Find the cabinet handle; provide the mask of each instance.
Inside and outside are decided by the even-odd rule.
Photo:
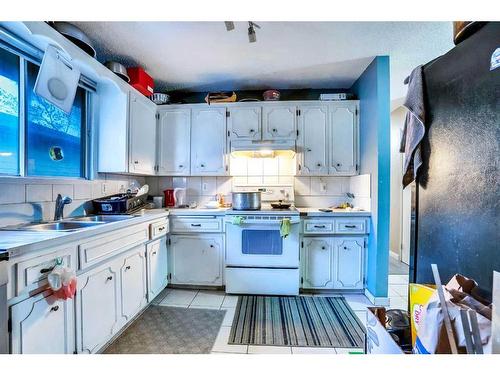
[[[251,132],[249,133],[252,133],[256,131],[253,129],[248,130]]]
[[[151,253],[153,254],[151,255],[156,255],[158,253],[155,251]]]
[[[356,225],[345,225],[345,228],[349,228],[352,229],[356,228]]]
[[[201,227],[201,224],[196,224],[192,223],[191,226],[192,227]]]
[[[127,266],[126,265],[125,270],[130,270],[131,268],[131,266]]]
[[[162,232],[161,231],[165,230],[165,229],[164,225],[163,227],[159,227],[158,230],[158,231]]]
[[[311,152],[312,150],[309,148],[306,149],[307,152]]]
[[[138,164],[140,163],[136,160],[135,162],[134,160],[134,164]]]
[[[56,266],[52,266],[50,267],[41,269],[40,272],[42,274],[44,274],[52,271],[55,267]]]
[[[53,306],[50,310],[51,312],[55,312],[59,310],[59,306],[57,305]]]
[[[275,128],[272,129],[273,132],[277,132],[277,129]]]
[[[315,228],[324,228],[327,226],[323,225],[314,225]]]
[[[108,276],[106,280],[107,281],[111,281],[113,278],[113,276]]]
[[[322,246],[322,250],[325,250],[327,248],[324,246]]]
[[[203,168],[205,167],[205,164],[200,164],[200,167]]]
[[[321,165],[321,163],[317,163],[317,167],[320,167]]]

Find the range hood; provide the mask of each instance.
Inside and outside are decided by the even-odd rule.
[[[246,141],[231,141],[231,155],[238,157],[270,158],[280,156],[292,158],[295,156],[296,148],[295,141],[289,140],[281,140],[267,141],[261,140],[255,141],[250,140]]]

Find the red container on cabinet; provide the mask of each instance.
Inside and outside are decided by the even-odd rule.
[[[144,95],[148,97],[154,93],[154,83],[153,79],[143,68],[139,67],[133,67],[131,68],[127,68],[127,73],[130,78],[130,85],[132,86]]]

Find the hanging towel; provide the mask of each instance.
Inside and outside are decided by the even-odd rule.
[[[286,218],[283,218],[281,222],[280,229],[280,234],[282,238],[286,238],[289,234],[290,232],[291,224],[290,219]]]
[[[417,173],[419,168],[422,164],[422,159],[420,145],[425,133],[425,124],[424,126],[425,114],[424,94],[423,85],[423,67],[420,65],[414,69],[410,75],[409,79],[407,96],[403,105],[408,109],[403,131],[400,148],[400,152],[404,153],[403,180],[403,188],[416,179]]]
[[[234,216],[232,220],[232,224],[237,225],[239,226],[243,224],[244,220],[245,219],[241,216]]]

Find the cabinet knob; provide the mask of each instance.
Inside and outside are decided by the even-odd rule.
[[[55,312],[59,310],[59,306],[57,305],[53,306],[50,310],[52,313],[52,311]]]
[[[321,163],[317,163],[317,167],[320,167],[321,165]]]
[[[214,245],[210,245],[210,248],[214,248]]]
[[[200,164],[200,167],[203,168],[205,167],[205,164]]]
[[[113,278],[113,276],[108,276],[106,280],[109,281],[111,281]]]
[[[151,253],[153,254],[151,255],[156,255],[158,253],[155,251]]]
[[[322,250],[325,250],[327,248],[324,246],[322,246]]]
[[[248,130],[251,132],[249,133],[253,133],[256,131],[253,129]]]
[[[342,165],[339,163],[337,163],[336,166],[339,167]]]
[[[183,165],[179,165],[179,168],[183,168]]]
[[[275,128],[272,129],[273,132],[277,132],[277,129]]]
[[[126,266],[125,270],[130,270],[131,268],[131,266]]]
[[[345,250],[349,249],[345,246],[343,247],[344,249]]]
[[[309,148],[306,149],[307,152],[311,152],[312,150]]]

